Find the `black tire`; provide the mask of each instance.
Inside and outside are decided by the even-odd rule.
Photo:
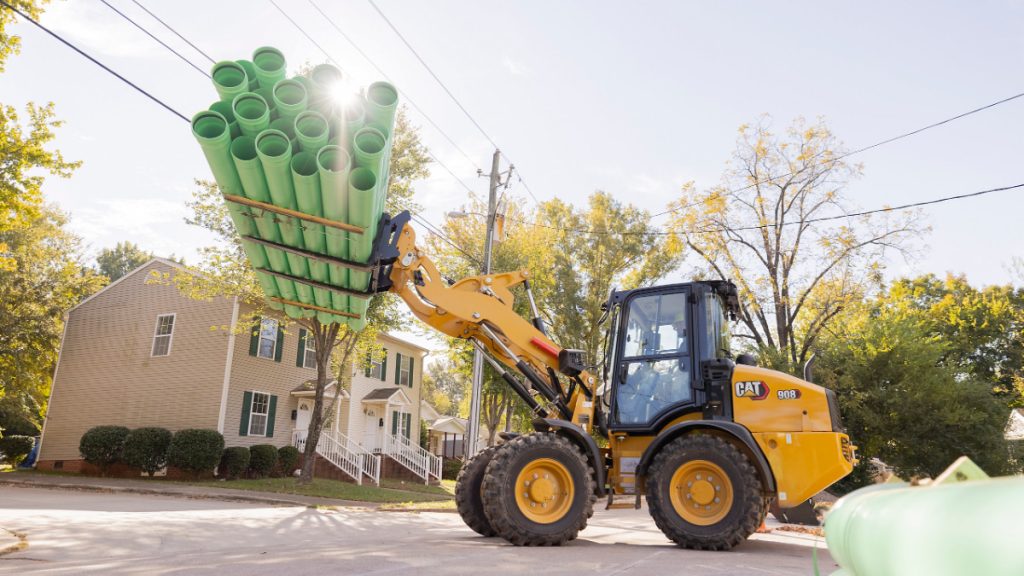
[[[458,511],[461,517],[470,528],[482,536],[489,537],[497,536],[485,514],[482,499],[482,484],[485,472],[498,446],[493,446],[486,448],[470,459],[461,469],[456,479],[455,496]]]
[[[517,437],[500,446],[488,466],[483,482],[483,495],[484,509],[492,527],[498,535],[517,546],[545,546],[560,545],[576,538],[580,530],[585,528],[596,498],[592,467],[578,447],[569,440],[554,433],[538,432]],[[551,522],[538,522],[526,516],[516,501],[517,481],[523,469],[543,459],[555,461],[564,468],[572,487],[572,496],[565,499],[566,511]]]
[[[648,473],[646,483],[648,508],[657,525],[668,538],[685,548],[704,550],[727,550],[741,543],[761,525],[767,511],[761,479],[747,456],[731,443],[718,437],[704,434],[690,434],[670,442],[656,455]],[[689,522],[677,511],[672,501],[672,477],[683,465],[695,461],[705,461],[714,464],[725,473],[731,485],[732,497],[731,506],[721,519],[707,526]]]

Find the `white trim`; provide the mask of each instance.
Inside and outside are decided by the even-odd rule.
[[[377,336],[384,339],[412,348],[422,353],[422,357],[430,353],[429,349],[423,347],[386,332],[380,332]]]
[[[249,390],[252,392],[252,396],[250,400],[249,413],[249,424],[246,436],[261,437],[269,437],[267,431],[270,426],[270,409],[272,394],[265,392],[254,390]],[[253,405],[255,404],[256,394],[264,394],[267,398],[267,412],[264,414],[259,412],[259,415],[263,415],[267,417],[264,428],[264,432],[261,434],[252,434],[252,425]]]
[[[70,317],[70,309],[64,316],[64,324],[58,350],[58,356],[51,381],[51,390],[50,395],[47,401],[47,412],[44,420],[35,461],[33,464],[33,468],[37,466],[42,453],[43,441],[45,437],[46,426],[50,418],[50,411],[53,405],[53,401],[56,389],[57,378],[64,344]]]
[[[233,299],[232,312],[224,371],[222,385],[222,391],[219,409],[217,430],[222,434],[224,433],[224,427],[226,419],[226,414],[233,360],[236,337],[235,333],[239,314],[239,303],[238,298],[236,295]]]
[[[414,377],[412,367],[413,356],[403,355],[397,357],[398,383],[399,386],[406,386],[410,388],[414,387]],[[407,382],[402,382],[403,373],[407,375]]]
[[[170,356],[172,351],[174,330],[176,323],[176,312],[171,312],[169,313],[158,313],[154,330],[153,338],[151,342],[151,358],[158,357],[165,357]],[[154,352],[156,345],[156,338],[163,336],[169,336],[168,344],[166,353],[156,356]],[[168,316],[172,317],[171,326],[171,333],[164,335],[159,334],[160,323],[161,319]]]
[[[279,334],[282,329],[281,320],[269,317],[261,317],[259,327],[257,334],[257,348],[255,357],[259,359],[264,359],[276,361]],[[269,358],[261,355],[262,341],[264,339],[262,325],[268,321],[276,323],[276,329],[272,341],[273,344]],[[282,352],[282,360],[283,358],[283,349]]]
[[[146,268],[151,264],[155,262],[164,264],[180,270],[189,270],[185,266],[167,259],[153,256],[150,260],[129,272],[120,278],[111,283],[68,310],[69,313],[89,302],[125,280]]]
[[[307,369],[316,369],[315,348],[315,343],[314,346],[314,350],[311,350],[314,352],[313,365],[309,367],[306,363],[307,358],[310,351],[310,342],[313,335],[312,331],[302,329],[306,331],[306,336],[303,342],[303,363],[302,368]]]

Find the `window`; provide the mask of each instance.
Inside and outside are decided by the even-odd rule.
[[[412,387],[412,357],[398,354],[398,373],[397,384]]]
[[[160,356],[166,356],[170,355],[175,318],[175,313],[158,315],[153,340],[151,356],[155,357]]]
[[[387,348],[379,352],[371,351],[368,354],[365,375],[368,377],[383,381],[385,379],[387,363]]]
[[[315,343],[311,334],[306,334],[303,340],[304,344],[303,367],[308,368],[316,368],[316,358]]]
[[[250,409],[248,435],[257,436],[266,436],[270,401],[270,396],[267,394],[253,391]]]
[[[262,358],[275,359],[276,350],[278,335],[278,321],[273,319],[262,319],[260,324],[259,337],[257,356]]]
[[[411,414],[402,412],[397,410],[392,410],[392,434],[403,436],[408,439],[411,439]]]

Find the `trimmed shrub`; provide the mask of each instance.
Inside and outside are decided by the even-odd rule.
[[[300,455],[299,450],[293,446],[282,446],[278,451],[277,459],[279,468],[283,476],[291,476],[294,471],[298,466]]]
[[[2,461],[10,465],[15,467],[23,461],[31,451],[34,446],[34,438],[30,436],[20,435],[8,435],[0,438],[0,454],[2,454]]]
[[[248,447],[230,447],[224,450],[218,469],[219,475],[224,478],[231,480],[236,479],[246,471],[250,462],[250,451]]]
[[[277,461],[278,453],[277,447],[270,444],[261,444],[250,447],[250,455],[249,470],[254,477],[261,478],[266,477],[273,471]]]
[[[155,472],[163,468],[167,462],[167,456],[173,433],[166,429],[157,427],[145,427],[133,430],[128,434],[124,445],[123,460],[128,465],[142,470],[152,477]]]
[[[448,480],[455,480],[464,464],[464,460],[460,458],[445,458],[442,463],[442,478]]]
[[[119,426],[96,426],[85,432],[80,441],[79,452],[86,461],[99,467],[101,475],[105,475],[109,466],[121,460],[125,441],[130,432],[127,427]]]
[[[198,478],[203,472],[211,472],[220,461],[224,447],[224,438],[219,432],[209,429],[186,429],[175,432],[172,438],[168,452],[168,464],[182,470],[191,472]]]

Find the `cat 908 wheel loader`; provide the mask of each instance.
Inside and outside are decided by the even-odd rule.
[[[447,282],[416,243],[408,212],[392,217],[384,215],[374,246],[373,275],[368,293],[391,291],[400,296],[419,319],[446,335],[471,340],[505,381],[534,412],[533,433],[507,437],[502,444],[482,450],[463,467],[456,485],[457,508],[468,525],[479,534],[501,537],[517,545],[559,545],[575,538],[587,523],[597,498],[606,497],[609,508],[639,507],[643,495],[660,530],[682,547],[724,550],[741,543],[760,526],[773,499],[783,508],[796,506],[850,472],[855,462],[854,448],[843,430],[834,393],[801,378],[730,360],[728,321],[735,318],[739,305],[735,285],[722,281],[691,282],[611,293],[606,305],[607,344],[601,385],[588,370],[582,351],[562,348],[548,337],[531,294],[527,271],[493,273]],[[527,320],[514,311],[512,287],[522,285],[534,318]],[[607,439],[607,447],[599,448],[594,436]],[[630,495],[616,503],[614,495]]]

